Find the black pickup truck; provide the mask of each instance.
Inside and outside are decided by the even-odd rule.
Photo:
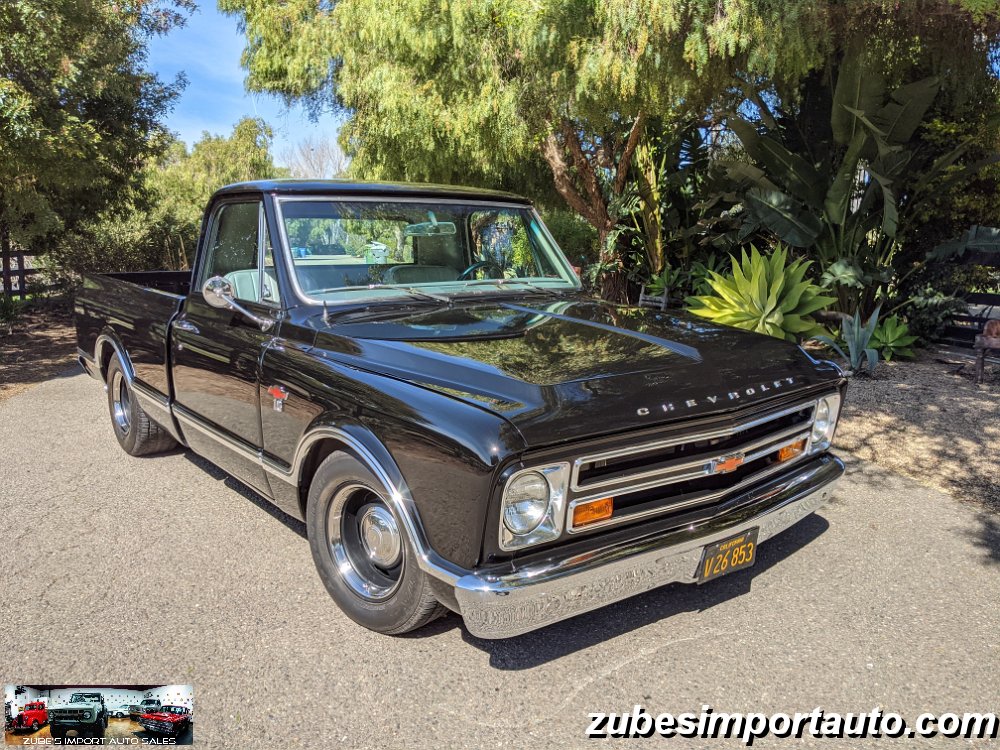
[[[316,566],[334,601],[356,622],[383,633],[402,633],[422,626],[447,608],[461,614],[470,633],[486,639],[513,636],[670,582],[700,583],[753,564],[759,545],[814,511],[827,500],[844,464],[829,452],[845,387],[841,370],[792,344],[668,311],[612,305],[584,296],[577,277],[528,200],[511,194],[444,186],[279,180],[232,185],[218,191],[207,208],[194,272],[88,275],[75,303],[79,360],[88,373],[105,384],[113,431],[126,453],[140,455],[186,446],[260,492],[288,514],[305,521]]]

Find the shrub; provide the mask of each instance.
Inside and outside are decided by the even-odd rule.
[[[875,329],[871,341],[872,346],[879,351],[886,361],[890,361],[893,356],[898,356],[911,358],[915,356],[910,347],[917,341],[917,337],[909,334],[909,326],[896,315],[892,315],[881,321]]]
[[[590,224],[573,212],[565,210],[551,210],[543,213],[543,220],[562,250],[574,266],[584,268],[597,262],[599,257],[599,245],[596,229]]]
[[[20,308],[20,303],[12,296],[0,292],[0,322],[5,323],[9,323],[14,321],[18,315]]]
[[[708,283],[713,293],[687,298],[689,312],[720,323],[792,341],[815,336],[822,330],[811,315],[834,302],[835,298],[823,294],[823,288],[804,278],[812,263],[799,259],[787,264],[787,250],[779,245],[769,258],[762,256],[753,245],[749,256],[743,250],[741,262],[732,257],[732,273],[726,276],[714,271],[708,271]]]
[[[848,362],[849,367],[852,373],[863,372],[862,368],[867,361],[867,373],[874,373],[878,360],[878,352],[871,344],[878,321],[879,311],[878,307],[863,325],[858,311],[854,313],[854,317],[843,320],[840,338],[847,348],[847,354],[839,343],[828,336],[822,335],[814,336],[816,340],[828,346]]]

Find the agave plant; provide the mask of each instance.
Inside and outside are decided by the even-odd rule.
[[[749,257],[743,250],[742,261],[732,258],[732,275],[725,276],[715,271],[709,271],[708,283],[713,293],[687,298],[688,310],[694,314],[724,324],[792,341],[814,336],[823,330],[810,315],[828,306],[836,299],[822,293],[823,289],[804,277],[812,263],[799,259],[787,264],[787,248],[778,246],[769,258],[763,256],[751,245]]]
[[[908,325],[895,314],[880,322],[874,331],[871,342],[872,346],[878,350],[886,361],[890,361],[895,355],[911,358],[915,356],[910,346],[918,339],[915,335],[910,335]]]
[[[866,362],[868,374],[874,373],[878,360],[879,355],[877,349],[872,346],[872,341],[877,324],[880,308],[876,308],[866,323],[862,323],[859,312],[855,312],[853,317],[844,319],[841,332],[841,337],[847,348],[847,354],[838,342],[825,335],[818,335],[813,338],[832,349],[841,357],[847,361],[852,372],[861,372]]]

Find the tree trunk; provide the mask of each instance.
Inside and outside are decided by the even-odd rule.
[[[621,266],[621,260],[614,248],[608,247],[608,238],[613,228],[610,222],[598,228],[598,238],[600,250],[600,261],[605,270],[600,279],[600,293],[602,298],[609,301],[627,303],[628,299],[627,292],[627,282],[624,270]]]

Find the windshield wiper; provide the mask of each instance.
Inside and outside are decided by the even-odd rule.
[[[341,287],[336,287],[310,291],[311,294],[320,294],[345,291],[353,291],[371,289],[383,289],[398,290],[408,294],[413,297],[419,299],[423,299],[452,305],[452,298],[442,295],[435,294],[418,289],[414,287],[380,283],[373,283],[375,284]]]
[[[451,305],[453,300],[449,297],[424,291],[414,287],[408,286],[387,285],[387,284],[378,283],[367,286],[370,288],[376,288],[397,289],[407,293],[416,298],[425,299],[444,303]]]
[[[563,292],[553,289],[539,286],[531,282],[520,279],[504,279],[484,279],[474,280],[467,282],[466,286],[480,286],[489,285],[501,288],[514,284],[518,284],[525,287],[531,291],[537,292],[559,297],[563,296]]]

